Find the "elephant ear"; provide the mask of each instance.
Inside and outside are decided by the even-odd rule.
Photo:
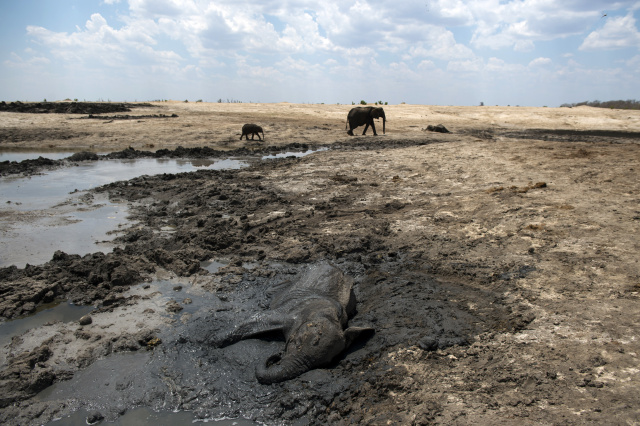
[[[369,336],[375,334],[375,329],[370,327],[350,327],[344,330],[345,343],[346,343],[345,348],[349,347],[353,342],[361,336]]]

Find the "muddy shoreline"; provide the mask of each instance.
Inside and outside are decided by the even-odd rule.
[[[636,237],[640,223],[640,150],[637,130],[565,129],[513,129],[444,123],[452,134],[424,132],[418,128],[407,136],[317,138],[311,133],[302,141],[261,146],[211,148],[197,145],[197,137],[181,148],[125,149],[112,155],[219,156],[331,147],[306,157],[256,161],[244,169],[144,176],[99,187],[94,191],[128,203],[135,225],[117,237],[118,248],[111,253],[78,254],[57,252],[47,264],[0,268],[0,315],[11,319],[35,311],[40,304],[59,299],[97,307],[90,325],[56,323],[14,339],[5,350],[7,362],[0,373],[3,395],[0,421],[5,424],[41,424],[78,410],[97,411],[109,421],[136,405],[192,411],[197,418],[243,417],[271,424],[290,424],[302,418],[312,424],[386,423],[417,424],[442,423],[633,423],[640,417],[637,324],[640,273]],[[263,386],[254,381],[253,366],[283,345],[278,336],[247,341],[219,350],[207,344],[212,334],[263,307],[268,287],[296,276],[306,264],[328,259],[356,281],[357,312],[349,323],[371,325],[377,330],[330,365],[281,384]],[[108,379],[101,371],[123,355],[139,363],[139,374]],[[72,398],[71,390],[88,374],[104,385],[83,388],[84,401]],[[168,298],[158,297],[158,278],[181,288]],[[201,261],[224,258],[226,265],[213,273],[203,269]],[[56,390],[46,398],[35,395],[54,384]],[[30,168],[16,173],[39,173],[47,170]]]

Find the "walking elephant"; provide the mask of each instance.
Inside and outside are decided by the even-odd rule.
[[[254,135],[257,135],[260,141],[264,140],[264,132],[261,126],[254,124],[245,124],[242,128],[242,133],[240,139],[241,141],[243,136],[248,140],[248,135],[251,134],[252,138],[253,141],[254,139]],[[262,133],[262,140],[260,137],[260,133]]]
[[[371,126],[374,135],[377,135],[373,119],[377,119],[382,118],[383,122],[383,135],[385,132],[386,116],[382,107],[372,107],[370,106],[366,107],[356,107],[351,109],[348,114],[347,119],[346,127],[350,128],[347,133],[353,137],[353,129],[360,126],[366,125],[362,134],[365,135],[369,126]]]

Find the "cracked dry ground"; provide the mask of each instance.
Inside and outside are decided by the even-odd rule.
[[[299,412],[320,423],[413,424],[431,423],[520,424],[604,423],[633,424],[640,420],[638,327],[640,279],[637,238],[640,221],[640,149],[635,141],[547,141],[450,135],[437,138],[438,143],[404,147],[385,146],[384,142],[316,153],[308,157],[269,162],[234,171],[203,171],[185,175],[142,177],[104,187],[111,197],[135,202],[135,219],[141,223],[121,238],[126,247],[112,255],[166,268],[184,276],[199,272],[193,262],[221,255],[244,261],[308,262],[325,257],[361,275],[356,276],[359,320],[375,324],[376,333],[364,346],[365,355],[354,362],[345,357],[329,373],[349,378],[350,385],[331,400]],[[430,323],[456,322],[459,318],[432,320],[447,311],[468,317],[468,330],[429,330]],[[434,346],[429,335],[445,339],[450,331],[459,344]],[[174,234],[160,236],[152,231],[168,226],[176,227]],[[445,311],[437,308],[443,304],[456,307]]]
[[[212,235],[201,220],[219,210],[229,215],[226,231],[235,235],[231,246],[222,250],[248,259],[264,257],[298,263],[322,256],[363,264],[366,272],[359,286],[360,316],[377,320],[379,342],[365,363],[352,368],[357,385],[329,405],[327,419],[378,423],[391,422],[556,423],[592,422],[635,423],[640,418],[638,360],[638,293],[640,285],[637,238],[640,221],[639,154],[638,143],[585,143],[445,138],[442,143],[396,149],[330,151],[250,169],[166,182],[134,182],[147,190],[156,210],[163,204],[167,211],[150,222],[152,229],[166,223],[179,227],[175,240],[194,241]],[[469,344],[432,351],[423,350],[419,339],[433,331],[420,329],[431,313],[429,305],[408,301],[422,298],[419,276],[435,277],[445,290],[435,295],[476,316],[481,324]],[[497,304],[509,315],[496,315]]]

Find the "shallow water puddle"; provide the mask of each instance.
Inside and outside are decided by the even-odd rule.
[[[303,157],[312,154],[316,152],[326,151],[328,148],[322,148],[315,150],[310,150],[312,149],[302,152],[287,152],[275,154],[267,155],[262,157],[262,160],[273,159],[292,157]]]
[[[235,425],[242,426],[254,425],[257,423],[244,419],[207,419],[197,418],[193,413],[185,411],[174,411],[168,406],[158,407],[158,412],[143,406],[131,409],[126,409],[129,399],[137,399],[141,404],[154,393],[154,388],[163,386],[162,379],[148,371],[147,365],[153,362],[152,353],[137,352],[115,354],[94,363],[85,369],[76,373],[71,380],[58,383],[39,393],[35,398],[40,401],[52,401],[59,400],[68,401],[72,404],[84,401],[72,415],[49,422],[50,426],[79,426],[88,424],[88,417],[94,413],[107,416],[114,414],[100,411],[103,407],[113,405],[114,401],[121,401],[123,414],[114,420],[107,418],[99,424],[154,426],[159,425],[175,426],[198,422],[211,423],[227,426]]]
[[[97,414],[106,418],[99,424],[132,425],[181,425],[199,422],[244,426],[257,424],[245,419],[200,418],[191,412],[175,410],[181,400],[171,392],[165,397],[158,397],[160,390],[165,390],[171,383],[171,368],[162,354],[172,347],[165,333],[175,333],[171,326],[158,333],[165,341],[161,345],[169,344],[169,348],[160,347],[159,351],[142,351],[113,353],[76,372],[70,380],[57,383],[45,389],[34,398],[39,401],[61,402],[75,413],[55,420],[48,425],[76,426],[88,424],[87,419]],[[184,278],[157,278],[151,282],[133,286],[127,293],[143,296],[133,310],[127,307],[116,313],[122,321],[132,321],[139,316],[144,307],[162,311],[162,316],[184,319],[186,314],[194,314],[202,308],[210,307],[212,299],[216,299],[215,295],[203,291]],[[177,302],[183,309],[176,312],[163,312],[171,300]],[[179,327],[182,321],[169,322]],[[190,363],[186,362],[185,368],[189,369]],[[209,395],[204,388],[203,395]]]
[[[51,259],[56,250],[82,255],[98,251],[109,252],[114,248],[110,241],[113,237],[110,234],[116,231],[118,227],[127,222],[128,209],[126,204],[112,203],[105,198],[93,200],[89,203],[84,203],[75,198],[67,203],[48,209],[25,211],[12,211],[7,208],[0,208],[0,232],[2,236],[2,244],[0,244],[0,268],[12,265],[23,267],[28,263],[34,265],[45,263]]]
[[[114,247],[108,243],[113,238],[109,234],[127,222],[127,205],[110,202],[107,198],[94,199],[92,195],[88,197],[83,191],[119,180],[127,180],[142,175],[187,172],[203,168],[214,169],[236,169],[246,166],[245,162],[232,159],[215,161],[209,160],[140,159],[136,160],[107,160],[84,163],[51,171],[46,174],[29,177],[10,177],[0,179],[0,233],[2,240],[0,247],[0,267],[15,265],[23,268],[27,263],[37,265],[49,261],[56,250],[82,255],[98,251],[108,252]],[[51,155],[41,153],[43,157]]]
[[[21,210],[27,210],[50,207],[56,203],[63,202],[68,193],[86,190],[117,181],[130,179],[144,175],[155,175],[165,173],[176,173],[189,172],[204,168],[215,170],[230,169],[237,169],[246,166],[245,162],[239,160],[229,159],[216,161],[210,160],[141,159],[136,160],[109,160],[85,162],[51,171],[45,174],[23,178],[9,177],[0,179],[0,199],[6,202],[10,201],[14,208]]]
[[[227,266],[229,262],[228,261],[211,259],[207,261],[202,261],[200,264],[201,267],[212,273],[216,273],[221,268]]]
[[[40,327],[46,324],[59,321],[64,322],[77,321],[83,316],[91,312],[94,308],[91,306],[81,306],[68,302],[53,302],[39,308],[37,312],[31,315],[14,320],[10,320],[0,323],[0,347],[3,347],[11,342],[12,337],[20,335],[29,330],[36,327]],[[0,365],[4,363],[4,352],[0,356]]]

